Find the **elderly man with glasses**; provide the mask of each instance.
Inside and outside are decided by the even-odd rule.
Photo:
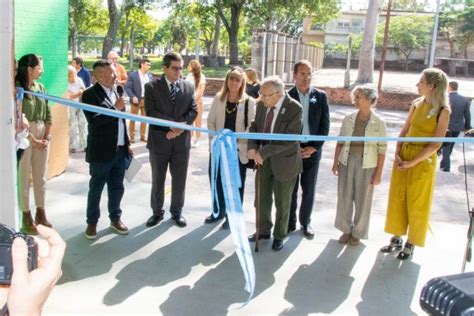
[[[274,240],[271,248],[276,251],[283,249],[283,241],[287,234],[291,199],[297,175],[302,172],[302,159],[299,154],[300,142],[292,141],[249,140],[248,147],[248,158],[253,159],[260,169],[259,181],[255,181],[259,188],[258,204],[259,208],[259,232],[249,237],[249,242],[257,239],[269,239],[273,225],[271,213],[273,197],[275,199],[276,213],[273,234]],[[250,132],[255,133],[300,134],[302,127],[302,117],[303,111],[301,105],[286,94],[284,84],[279,77],[268,77],[262,81],[260,92],[260,101],[257,106],[255,119],[250,126]]]

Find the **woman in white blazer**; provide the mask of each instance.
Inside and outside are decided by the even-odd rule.
[[[207,122],[207,128],[216,131],[223,128],[238,132],[248,132],[249,127],[254,118],[255,112],[255,100],[247,95],[245,91],[246,84],[243,70],[239,68],[233,68],[227,72],[224,84],[220,92],[215,96],[208,115]],[[205,219],[205,223],[213,223],[219,221],[225,217],[226,209],[222,185],[220,178],[220,174],[218,171],[216,184],[217,200],[214,196],[213,207],[213,213],[219,215],[215,218],[212,214]],[[246,164],[248,163],[247,152],[247,139],[238,139],[237,143],[239,158],[239,165],[241,181],[242,185],[240,191],[241,202],[243,200],[244,189],[246,176]],[[227,220],[223,223],[223,228],[228,228]],[[209,169],[209,175],[211,158],[210,156]]]

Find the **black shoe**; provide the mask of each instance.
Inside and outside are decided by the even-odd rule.
[[[229,229],[229,223],[227,218],[223,223],[221,227],[223,229]]]
[[[185,218],[181,215],[176,215],[172,216],[172,219],[176,222],[177,226],[181,227],[185,227],[187,224]]]
[[[206,217],[204,222],[207,224],[213,223],[219,221],[223,219],[223,216],[219,216],[216,218],[214,218],[212,214],[210,216]]]
[[[259,240],[266,239],[266,240],[270,239],[270,234],[259,234],[258,240],[259,238]],[[255,242],[256,240],[256,233],[248,237],[249,242]]]
[[[305,236],[309,239],[312,239],[314,236],[314,232],[311,226],[309,225],[303,225],[301,228],[303,232],[304,236]]]
[[[288,229],[288,234],[296,230],[296,225],[294,224],[289,224]]]
[[[403,242],[402,238],[396,237],[395,236],[390,239],[390,244],[381,248],[380,251],[383,253],[390,253],[397,250],[401,250]]]
[[[164,212],[163,210],[160,212],[155,213],[147,220],[146,225],[147,227],[151,227],[156,225],[161,221],[163,220],[164,216]]]
[[[406,260],[410,258],[413,254],[414,250],[414,245],[407,241],[404,246],[403,250],[398,254],[397,258],[401,260]]]
[[[283,240],[279,239],[277,239],[275,238],[272,244],[272,248],[274,251],[278,251],[282,249],[283,247]]]

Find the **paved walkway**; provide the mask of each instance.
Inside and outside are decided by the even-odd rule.
[[[416,84],[420,78],[420,73],[411,73],[396,71],[385,71],[382,81],[382,89],[386,91],[397,92],[404,92],[404,91],[416,94],[417,92]],[[323,68],[316,72],[313,77],[313,83],[318,86],[335,87],[340,87],[344,86],[344,78],[345,70],[338,68]],[[474,99],[474,77],[450,77],[449,80],[456,80],[459,84],[459,93]],[[351,69],[350,74],[351,84],[357,79],[357,69]],[[374,83],[378,84],[379,73],[377,69],[374,73]]]
[[[170,315],[250,315],[271,314],[292,315],[323,314],[402,315],[423,314],[418,303],[421,288],[431,278],[460,272],[465,244],[468,220],[464,188],[464,176],[459,170],[462,160],[460,144],[455,148],[452,173],[437,173],[430,235],[425,248],[417,248],[412,261],[401,262],[391,255],[382,255],[378,250],[391,237],[383,232],[386,202],[394,145],[390,143],[382,183],[376,188],[371,221],[370,238],[356,247],[338,245],[337,239],[341,233],[333,227],[336,205],[337,179],[331,172],[335,143],[325,143],[319,175],[315,208],[312,217],[316,235],[313,240],[306,240],[298,230],[290,235],[282,251],[276,253],[271,251],[271,241],[262,241],[260,252],[254,254],[256,273],[256,292],[249,304],[241,306],[247,299],[243,276],[228,232],[216,226],[203,224],[204,218],[210,214],[210,193],[207,173],[208,159],[207,142],[205,135],[197,148],[192,149],[184,213],[188,223],[187,228],[177,228],[171,221],[167,211],[164,222],[150,230],[143,225],[150,214],[149,200],[151,175],[145,143],[134,144],[133,148],[138,158],[144,165],[134,181],[126,184],[126,190],[122,205],[124,211],[123,219],[130,229],[129,236],[117,236],[108,229],[105,193],[102,203],[102,217],[99,223],[98,240],[92,241],[84,239],[86,197],[88,185],[88,169],[83,153],[72,154],[66,173],[48,182],[47,202],[50,219],[69,245],[64,261],[62,278],[45,306],[45,315],[77,314],[86,315],[126,314],[131,315],[159,314]],[[249,170],[244,203],[244,210],[248,233],[253,233],[255,222],[252,200],[254,195],[254,180]],[[331,106],[331,135],[337,135],[342,117],[353,109],[349,107]],[[396,135],[405,117],[405,112],[383,111],[382,115],[392,122],[389,126],[389,135]],[[474,178],[471,173],[469,180],[472,200]],[[210,99],[206,98],[204,125]],[[167,191],[165,210],[169,208],[169,189]],[[474,164],[471,145],[469,163]],[[474,270],[472,263],[467,270]]]

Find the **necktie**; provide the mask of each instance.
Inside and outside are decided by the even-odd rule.
[[[172,83],[170,85],[170,97],[172,105],[176,104],[175,103],[176,93],[175,85],[176,84]]]
[[[263,133],[271,133],[271,128],[274,115],[274,113],[275,107],[271,107],[273,108],[270,108],[268,113],[266,115],[264,128]]]

